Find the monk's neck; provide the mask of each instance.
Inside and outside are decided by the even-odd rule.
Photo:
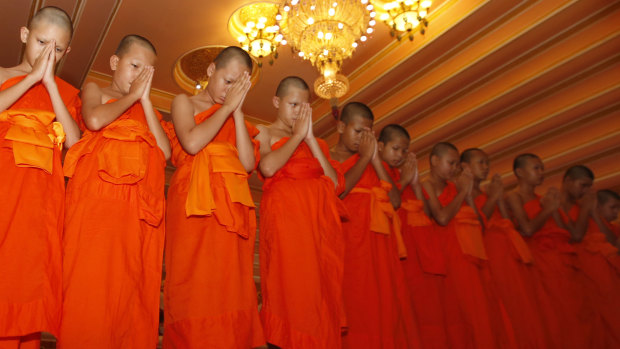
[[[562,190],[560,194],[560,197],[561,207],[563,211],[568,213],[572,208],[573,206],[577,204],[577,200],[572,197],[571,196],[566,190]]]
[[[521,181],[520,180],[517,189],[517,191],[526,202],[536,198],[535,190],[535,186]]]
[[[480,185],[481,181],[478,179],[474,179],[474,181],[472,191],[472,197],[475,198],[482,194],[482,190],[481,192]]]
[[[444,189],[447,185],[447,180],[442,178],[439,176],[431,169],[430,175],[429,179],[433,186],[436,190],[439,193],[443,192]]]
[[[352,152],[348,150],[348,149],[343,143],[339,142],[334,147],[332,151],[332,158],[337,161],[342,163],[348,159],[352,156],[356,154],[355,152]]]

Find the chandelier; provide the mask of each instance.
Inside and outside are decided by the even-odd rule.
[[[279,5],[271,2],[255,2],[246,5],[236,10],[229,19],[228,24],[229,31],[238,41],[241,47],[253,56],[259,59],[259,66],[262,66],[262,58],[266,57],[270,57],[269,63],[273,64],[274,58],[277,58],[277,46],[286,44],[276,20]]]
[[[288,41],[294,51],[301,57],[311,62],[318,70],[322,76],[315,81],[315,91],[319,97],[327,99],[341,97],[347,92],[349,84],[345,76],[339,74],[343,61],[352,55],[359,42],[364,42],[373,31],[373,27],[376,23],[374,18],[376,14],[373,10],[374,6],[366,0],[285,0],[276,16],[281,32]]]
[[[428,25],[427,17],[432,1],[428,0],[371,0],[379,14],[379,18],[391,28],[391,35],[396,37],[399,41],[406,35],[412,42],[415,32],[420,31],[421,35],[425,33],[425,29]]]

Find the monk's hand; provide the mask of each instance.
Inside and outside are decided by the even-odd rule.
[[[307,113],[303,113],[303,105],[298,116],[293,122],[292,128],[293,134],[293,136],[301,138],[299,139],[303,141],[306,137],[308,133],[308,128],[309,124],[308,121],[308,117],[309,117]]]
[[[550,187],[547,191],[545,195],[541,198],[540,202],[542,207],[550,210],[555,211],[559,209],[561,203],[559,190],[558,189],[554,187]]]
[[[362,133],[358,150],[361,159],[369,160],[374,156],[376,145],[377,147],[376,141],[370,130],[367,128],[361,131]]]
[[[466,192],[468,196],[469,195],[471,194],[473,187],[473,175],[470,168],[467,166],[463,168],[463,169],[456,181],[456,184],[458,192]]]
[[[241,90],[242,96],[240,101],[237,107],[234,111],[233,117],[237,117],[243,119],[244,115],[242,111],[242,107],[245,102],[245,99],[249,90],[251,86],[250,75],[248,72],[243,72],[242,76],[239,78],[241,86]]]
[[[418,171],[417,170],[417,159],[415,153],[411,152],[412,153],[408,153],[403,163],[400,168],[401,176],[401,182],[403,186],[410,184],[410,183],[417,184]],[[415,179],[416,183],[412,183]]]
[[[303,103],[302,106],[301,113],[305,114],[308,125],[307,133],[306,134],[305,139],[306,141],[314,139],[313,128],[312,109],[309,103]]]
[[[241,103],[244,96],[244,91],[245,79],[244,81],[245,71],[244,74],[236,79],[231,85],[226,94],[225,100],[223,106],[229,108],[228,110],[234,111],[239,108]]]
[[[503,185],[501,177],[499,174],[495,174],[492,178],[490,183],[489,184],[487,191],[488,196],[494,199],[498,199],[503,197]]]
[[[148,73],[149,71],[148,66],[145,66],[138,75],[131,83],[130,88],[128,94],[129,95],[134,97],[136,101],[142,98],[144,94],[148,84]]]
[[[45,75],[46,71],[48,68],[49,60],[49,56],[52,51],[52,41],[50,41],[43,49],[38,56],[35,61],[32,67],[32,71],[27,75],[32,78],[33,83],[41,81]]]
[[[55,49],[55,40],[51,40],[48,44],[50,46],[50,50],[46,58],[47,62],[45,71],[42,78],[42,82],[46,88],[50,88],[50,87],[55,85],[55,78],[56,56],[54,51]]]
[[[595,211],[597,203],[597,199],[596,192],[590,189],[583,196],[581,205],[582,209],[584,209],[589,210],[592,214]]]
[[[154,74],[154,67],[152,66],[148,66],[144,68],[146,84],[143,92],[140,98],[140,100],[142,104],[146,103],[150,103],[150,93],[152,85],[152,81]]]

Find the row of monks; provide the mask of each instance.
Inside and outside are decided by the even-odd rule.
[[[278,118],[271,126],[254,126],[245,121],[242,108],[251,84],[252,59],[239,47],[225,48],[208,68],[208,87],[196,96],[178,95],[172,103],[172,123],[163,121],[149,99],[157,50],[144,36],[126,35],[109,61],[113,76],[110,86],[85,85],[80,92],[53,74],[56,63],[68,52],[73,29],[69,16],[57,7],[43,7],[19,33],[26,50],[20,65],[0,69],[0,193],[0,276],[0,348],[38,348],[42,330],[57,336],[57,348],[155,348],[158,341],[158,317],[162,261],[165,257],[164,316],[164,348],[367,348],[620,348],[620,266],[615,221],[620,207],[620,196],[612,191],[590,192],[595,175],[580,164],[567,170],[561,189],[551,189],[541,198],[534,191],[543,181],[543,162],[534,154],[520,154],[513,164],[519,186],[504,194],[500,176],[494,176],[483,192],[480,185],[489,177],[489,157],[480,149],[459,150],[445,141],[432,147],[430,176],[421,182],[409,134],[399,125],[387,125],[376,139],[371,109],[355,101],[344,106],[337,127],[339,142],[331,149],[313,134],[309,86],[298,76],[281,80],[272,102]],[[260,208],[259,244],[262,304],[259,312],[253,275],[254,244],[257,229],[256,210],[246,179],[255,169],[264,182]],[[164,199],[164,171],[167,158],[177,167]],[[63,162],[61,148],[69,148]]]

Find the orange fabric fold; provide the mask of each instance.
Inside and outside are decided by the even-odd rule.
[[[13,153],[16,166],[23,167],[33,167],[43,169],[48,173],[52,173],[53,155],[53,148],[57,147],[61,150],[65,139],[65,134],[62,125],[58,122],[52,122],[55,118],[55,114],[51,111],[19,109],[17,110],[6,110],[0,113],[0,121],[5,121],[10,123],[11,125],[6,134],[5,139],[13,141]]]
[[[170,139],[172,151],[172,162],[177,169],[170,180],[167,199],[165,255],[166,277],[164,292],[164,348],[234,348],[243,349],[265,345],[262,327],[259,318],[255,282],[253,278],[256,234],[256,212],[249,193],[246,170],[240,164],[236,147],[236,124],[231,114],[224,122],[210,143],[195,155],[188,154],[182,146],[171,123],[165,123],[164,128]],[[218,103],[195,115],[194,122],[200,125],[222,108]],[[248,122],[243,122],[251,139],[258,135],[258,130]],[[256,164],[260,158],[258,141],[252,140]]]
[[[236,148],[231,144],[227,142],[220,142],[214,141],[209,144],[195,156],[192,166],[188,194],[186,204],[186,213],[188,217],[192,215],[211,215],[217,207],[211,188],[210,175],[203,175],[209,171],[220,173],[223,177],[231,202],[239,203],[249,207],[255,207],[251,195],[247,181],[248,174],[239,160]]]
[[[489,222],[488,229],[497,229],[502,231],[506,233],[513,246],[519,255],[521,261],[527,264],[531,264],[533,261],[533,257],[531,252],[527,244],[523,238],[515,229],[513,223],[509,219],[501,218],[497,218],[493,217]]]
[[[395,236],[399,258],[407,258],[407,251],[402,237],[401,228],[401,222],[399,217],[396,213],[390,201],[388,194],[392,187],[390,183],[384,181],[380,181],[381,187],[366,188],[356,187],[351,190],[351,193],[368,193],[371,197],[371,205],[370,230],[374,232],[388,235],[392,232]]]
[[[463,253],[480,259],[487,260],[487,257],[482,237],[480,222],[477,215],[471,206],[463,206],[458,212],[455,218],[456,223],[455,226],[455,230],[459,244]]]
[[[401,202],[401,209],[407,212],[407,219],[405,224],[407,224],[413,227],[430,226],[432,225],[432,221],[429,218],[424,211],[424,203],[420,200],[406,199]]]
[[[55,112],[48,91],[42,83],[37,83],[24,92],[8,109],[0,112],[0,192],[2,196],[0,203],[0,286],[0,338],[11,337],[20,337],[43,331],[58,335],[62,300],[62,235],[65,212],[65,185],[61,161],[62,127],[54,122]],[[79,90],[57,77],[56,84],[62,100],[72,118],[77,119],[80,106]],[[25,76],[16,76],[3,82],[0,89],[4,91],[22,81]]]

